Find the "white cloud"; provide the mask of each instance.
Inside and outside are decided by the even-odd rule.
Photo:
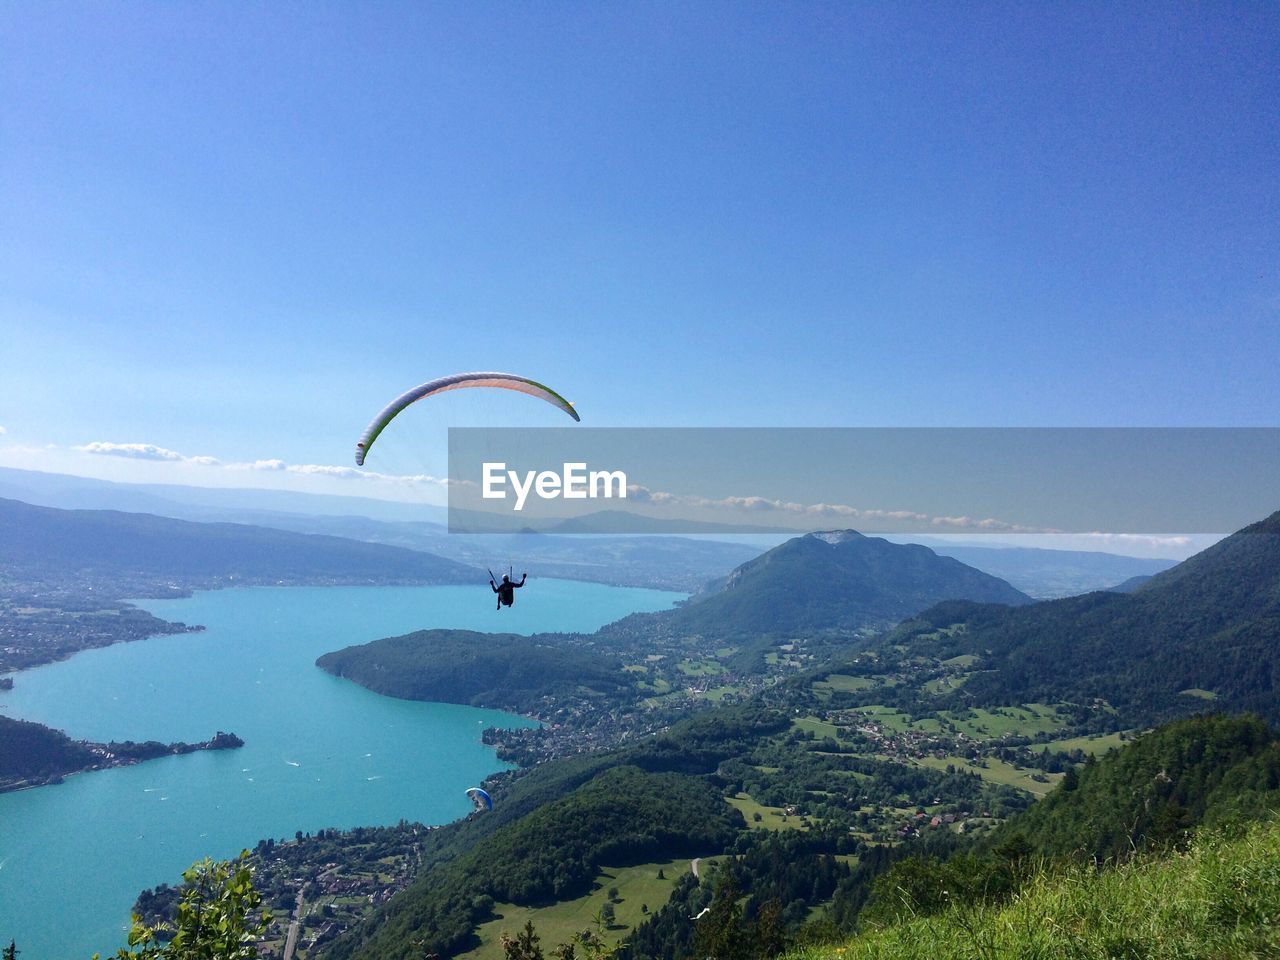
[[[368,479],[376,475],[352,467],[329,465],[305,464],[295,464],[284,467],[290,472],[299,474],[318,475],[351,479]],[[378,474],[379,479],[384,475]]]
[[[979,519],[966,516],[942,516],[930,518],[930,523],[937,527],[986,532],[1035,533],[1060,533],[1061,531],[1046,528],[1038,528],[1015,524],[993,518],[985,518]]]
[[[118,443],[103,441],[96,441],[74,448],[78,451],[95,455],[215,468],[235,472],[285,473],[294,475],[412,487],[419,486],[445,487],[452,486],[474,486],[470,481],[457,481],[425,474],[411,475],[392,475],[345,466],[316,464],[291,464],[279,458],[240,462],[224,462],[215,457],[206,455],[188,455],[148,443]]]
[[[98,441],[74,448],[85,453],[149,460],[182,462],[188,459],[181,454],[152,444],[138,443],[118,443]]]
[[[788,521],[793,517],[838,519],[845,522],[868,521],[895,521],[950,529],[989,532],[1053,533],[1057,531],[1022,526],[993,518],[977,519],[965,516],[933,516],[913,511],[861,508],[846,504],[817,503],[806,504],[759,496],[731,496],[717,499],[693,495],[681,495],[658,491],[639,485],[628,485],[627,498],[636,503],[662,507],[731,511],[753,515],[782,514]]]
[[[2,425],[0,425],[0,436],[2,436],[6,434],[7,433],[6,428]]]
[[[1138,546],[1176,548],[1192,547],[1196,542],[1191,537],[1183,535],[1157,535],[1095,532],[1077,535],[1081,537],[1096,540],[1104,545],[1121,546]]]
[[[269,459],[267,460],[259,460],[251,462],[237,462],[226,464],[227,468],[231,470],[242,471],[282,471],[286,469],[286,465],[284,461],[277,459]]]
[[[297,475],[323,477],[357,481],[417,485],[447,486],[456,483],[447,479],[424,474],[414,475],[399,475],[387,474],[345,466],[317,464],[291,464],[279,459],[268,459],[250,462],[226,464],[227,469],[241,471],[284,472]]]
[[[459,481],[427,474],[403,475],[386,474],[344,466],[307,464],[286,465],[285,469],[290,473],[385,483],[408,485],[424,485],[444,487],[451,486],[476,486],[472,481]]]

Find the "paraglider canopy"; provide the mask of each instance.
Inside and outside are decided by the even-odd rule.
[[[580,417],[570,402],[546,385],[518,375],[496,372],[473,372],[453,375],[426,382],[400,395],[384,408],[368,426],[356,444],[355,463],[362,466],[370,448],[384,429],[397,415],[414,402],[450,390],[478,387],[496,388],[517,391],[543,400],[561,409],[576,421],[580,421]]]
[[[491,810],[493,806],[492,800],[489,794],[481,788],[477,787],[467,789],[466,793],[473,803],[477,811]]]

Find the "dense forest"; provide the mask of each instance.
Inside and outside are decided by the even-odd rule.
[[[53,777],[92,766],[100,759],[86,744],[73,740],[61,732],[38,723],[19,720],[0,715],[0,782]]]
[[[510,634],[492,634],[455,630],[427,630],[400,637],[384,639],[326,654],[317,660],[317,665],[331,674],[355,681],[377,693],[407,699],[473,704],[529,712],[546,701],[584,693],[613,697],[628,692],[635,686],[619,660],[594,651]]]

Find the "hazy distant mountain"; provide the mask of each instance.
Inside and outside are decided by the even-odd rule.
[[[1175,565],[1176,560],[1132,557],[1102,552],[1047,549],[1022,547],[958,545],[927,539],[921,541],[943,556],[948,556],[1005,580],[1018,589],[1037,599],[1048,599],[1074,595],[1110,588],[1130,578],[1154,575]]]
[[[1088,702],[1101,697],[1120,710],[1127,723],[1147,723],[1198,707],[1219,710],[1251,710],[1280,719],[1280,512],[1242,530],[1145,583],[1132,593],[1098,592],[1017,609],[961,603],[944,604],[929,610],[888,637],[887,643],[921,643],[938,655],[973,653],[982,657],[980,668],[963,687],[964,698],[982,702]],[[950,635],[937,636],[937,628],[960,622],[967,628]]]
[[[241,522],[305,533],[325,534],[424,551],[479,568],[527,570],[531,575],[692,592],[710,579],[723,574],[761,552],[758,546],[670,536],[556,536],[536,534],[451,534],[438,524],[379,520],[361,516],[323,516],[262,511],[241,513]]]
[[[12,500],[0,500],[0,559],[11,576],[29,572],[100,572],[117,577],[122,573],[246,582],[439,583],[475,582],[480,573],[473,568],[423,552],[326,536],[300,534],[239,524],[190,522],[143,514],[116,511],[66,510],[36,506]]]
[[[65,509],[110,509],[203,521],[257,522],[254,513],[308,514],[322,516],[359,516],[382,520],[438,523],[442,532],[446,516],[444,506],[358,497],[239,487],[203,487],[186,485],[121,483],[92,478],[0,467],[0,497]]]
[[[511,513],[458,510],[450,511],[449,520],[451,529],[456,532],[495,534],[500,533],[535,532],[550,534],[660,535],[687,534],[701,535],[780,534],[796,533],[801,531],[765,525],[732,524],[685,519],[662,519],[622,510],[601,510],[570,518],[531,518]]]
[[[805,535],[788,541],[735,569],[721,586],[669,615],[677,628],[712,636],[763,634],[786,636],[804,632],[879,628],[902,621],[941,600],[958,598],[1015,605],[1030,603],[1031,599],[1005,582],[918,544],[895,544],[848,530]]]
[[[503,534],[449,534],[443,507],[348,497],[240,488],[215,489],[185,486],[124,484],[82,477],[0,468],[0,496],[38,505],[72,509],[111,509],[202,522],[226,522],[347,538],[423,551],[476,567],[513,564],[541,576],[692,592],[711,578],[723,575],[761,550],[745,544],[666,536],[532,536],[511,532]]]

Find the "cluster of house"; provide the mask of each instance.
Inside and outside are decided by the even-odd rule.
[[[956,813],[937,814],[931,815],[924,811],[917,811],[912,818],[901,824],[894,830],[898,838],[919,837],[924,830],[947,827],[956,829],[963,832],[966,823],[973,815],[967,811]],[[989,817],[989,813],[983,813],[979,816]]]

